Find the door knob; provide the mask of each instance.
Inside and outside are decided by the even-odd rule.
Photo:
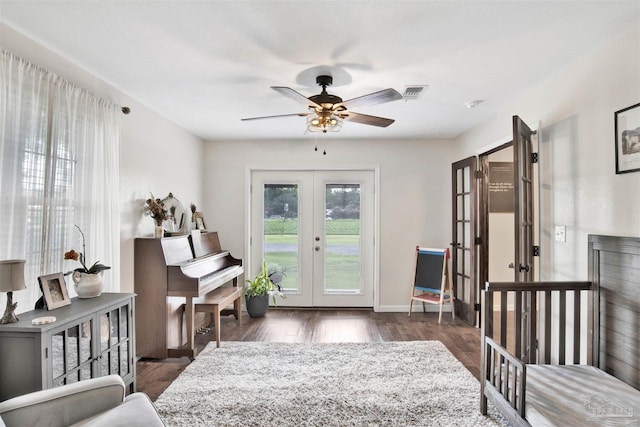
[[[320,246],[315,246],[315,251],[319,251],[320,250]]]
[[[316,236],[315,239],[315,241],[320,241],[320,237],[318,236]]]

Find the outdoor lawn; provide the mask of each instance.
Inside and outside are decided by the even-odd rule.
[[[326,221],[325,261],[327,266],[326,277],[327,288],[334,290],[350,290],[359,288],[360,266],[360,221],[356,219],[335,219]],[[298,221],[294,219],[264,219],[265,233],[265,258],[268,265],[276,264],[284,268],[285,274],[282,284],[282,288],[296,288],[298,263],[297,256],[298,237],[297,232]]]

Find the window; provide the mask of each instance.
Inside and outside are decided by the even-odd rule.
[[[13,298],[19,302],[18,312],[30,310],[40,293],[37,284],[37,276],[76,269],[79,265],[63,260],[63,253],[73,248],[81,252],[81,241],[74,224],[82,228],[86,236],[86,257],[88,262],[100,261],[113,267],[119,263],[118,185],[119,127],[119,108],[53,74],[28,63],[4,50],[0,72],[0,164],[2,172],[0,222],[0,234],[3,244],[0,248],[0,259],[18,258],[27,260],[25,274],[27,291],[16,292]],[[107,276],[104,287],[110,291],[116,288]],[[75,295],[68,281],[69,295]]]

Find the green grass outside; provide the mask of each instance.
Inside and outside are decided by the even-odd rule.
[[[330,289],[357,289],[360,282],[360,261],[358,256],[352,255],[341,255],[328,251],[324,259],[329,267],[325,279]],[[298,279],[298,266],[297,253],[291,252],[266,252],[265,257],[268,264],[275,263],[284,268],[285,275],[281,284],[282,288],[296,288]]]
[[[289,219],[285,220],[279,219],[264,219],[264,235],[285,235],[287,234],[298,235],[298,219]],[[360,234],[360,221],[353,219],[336,219],[336,220],[325,221],[326,233],[329,235],[356,235]]]
[[[331,266],[327,271],[325,279],[329,288],[336,289],[357,289],[360,282],[360,258],[356,255],[341,255],[327,250],[324,261]],[[360,244],[360,221],[348,219],[338,219],[326,222],[326,245],[352,245],[356,246]],[[265,219],[265,243],[274,243],[294,245],[298,244],[298,221],[294,219],[283,220],[279,219]],[[265,259],[268,264],[273,263],[285,268],[285,276],[282,282],[282,288],[296,288],[298,280],[298,255],[296,251],[287,252],[283,251],[265,252]]]
[[[325,259],[328,269],[326,279],[329,289],[357,289],[360,282],[360,263],[359,256],[353,255],[341,255],[327,250]],[[351,219],[326,220],[326,245],[358,245],[360,241],[360,221]],[[294,219],[264,219],[265,243],[298,244],[298,221]],[[274,251],[265,253],[265,259],[268,263],[274,263],[284,267],[286,274],[281,285],[284,288],[296,288],[298,277],[298,263],[297,252]]]

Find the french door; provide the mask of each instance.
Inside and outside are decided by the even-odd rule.
[[[282,272],[281,288],[287,298],[279,300],[278,305],[308,307],[372,307],[374,286],[374,171],[256,171],[251,173],[251,270],[257,270],[264,259],[270,272]]]
[[[536,220],[534,207],[536,203],[535,187],[537,182],[534,166],[535,158],[532,136],[537,134],[517,116],[513,116],[512,140],[480,155],[478,163],[475,157],[461,160],[452,164],[452,275],[454,279],[455,308],[456,315],[471,325],[475,325],[479,319],[474,311],[479,309],[479,294],[486,281],[507,281],[526,282],[535,280],[535,236]],[[526,317],[529,307],[536,301],[517,300],[514,310],[525,314],[516,318],[516,329],[521,330],[523,334],[530,333],[534,326]],[[502,176],[498,182],[492,182],[492,164],[493,162],[510,165],[513,171],[510,177]],[[527,357],[533,349],[517,349],[517,356]],[[504,202],[510,195],[512,203],[511,208],[505,208]],[[502,206],[498,208],[492,203],[498,203]]]
[[[454,283],[454,309],[457,316],[472,326],[476,324],[475,304],[476,300],[476,252],[475,248],[476,224],[476,157],[472,157],[456,162],[452,166],[452,210],[453,214],[452,235],[452,275]]]

